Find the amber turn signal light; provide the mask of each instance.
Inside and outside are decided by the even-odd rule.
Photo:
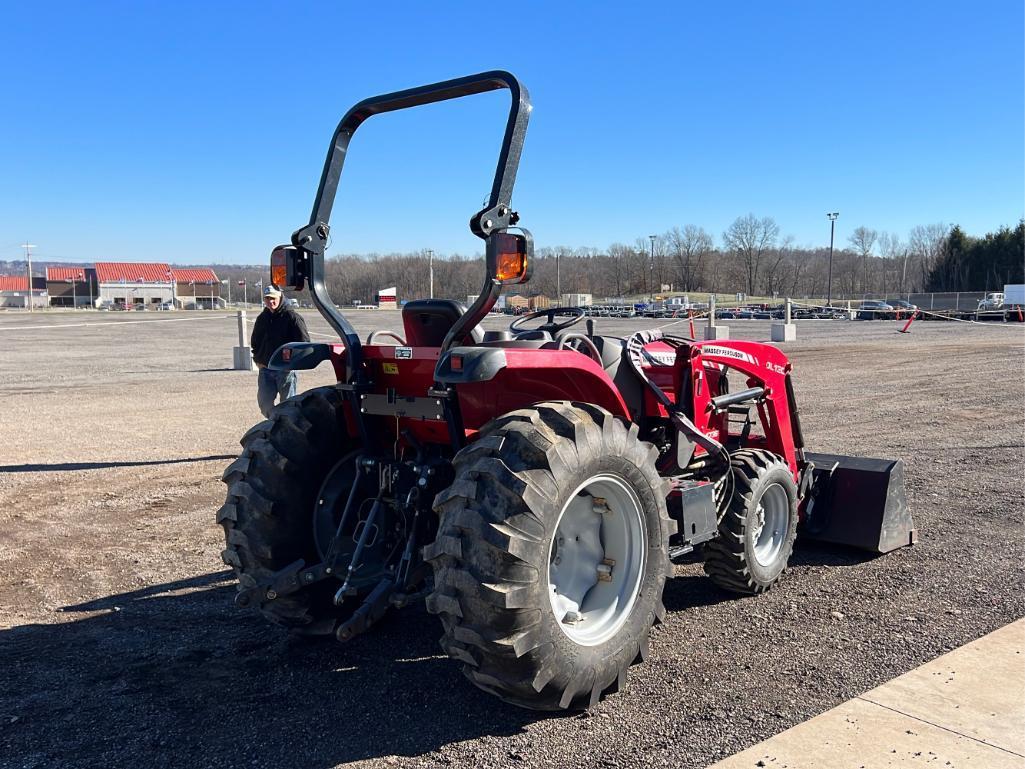
[[[527,258],[525,254],[514,252],[512,253],[499,253],[497,257],[496,272],[495,277],[502,282],[511,281],[518,282],[525,274],[527,270]]]
[[[505,285],[524,283],[529,280],[533,250],[532,241],[528,232],[523,230],[521,234],[506,232],[496,232],[489,236],[487,243],[487,265],[490,277],[499,283]]]

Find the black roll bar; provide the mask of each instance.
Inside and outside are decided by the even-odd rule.
[[[519,217],[509,207],[531,108],[528,93],[514,75],[504,71],[496,70],[369,98],[353,106],[338,124],[328,152],[309,224],[293,233],[292,244],[304,252],[303,272],[310,284],[311,296],[319,311],[346,342],[350,382],[363,382],[361,343],[354,329],[332,302],[324,280],[324,257],[330,229],[329,222],[348,146],[356,130],[373,115],[506,88],[511,92],[511,105],[488,204],[470,219],[471,232],[484,240],[495,230],[515,225]]]

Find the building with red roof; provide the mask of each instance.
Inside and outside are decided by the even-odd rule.
[[[32,295],[34,306],[93,307],[112,306],[157,308],[173,306],[184,309],[213,309],[227,307],[220,294],[222,282],[211,268],[173,268],[165,263],[125,262],[98,262],[94,266],[80,265],[47,267],[45,278],[34,275]],[[28,302],[27,275],[0,275],[0,307],[25,308]]]
[[[46,267],[46,292],[48,296],[50,306],[61,307],[93,307],[97,291],[96,272],[94,268],[83,265],[71,266]]]
[[[104,304],[119,306],[157,306],[170,304],[185,309],[210,309],[226,306],[220,296],[221,283],[214,271],[208,268],[188,269],[171,268],[167,263],[98,262],[95,266],[99,301]]]
[[[0,308],[27,308],[29,300],[28,283],[28,276],[24,275],[0,275]],[[46,306],[46,290],[42,288],[40,279],[35,277],[31,296],[33,306],[38,307]]]

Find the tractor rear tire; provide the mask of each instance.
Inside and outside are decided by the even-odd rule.
[[[703,546],[704,570],[717,585],[732,592],[749,595],[765,592],[777,582],[785,570],[793,549],[798,521],[797,506],[797,488],[788,466],[778,455],[762,450],[741,450],[730,455],[734,492],[719,523],[719,536]]]
[[[638,432],[602,408],[585,403],[551,402],[505,414],[485,426],[478,440],[455,455],[455,481],[434,500],[440,520],[438,537],[423,552],[435,571],[435,588],[426,605],[443,623],[442,649],[463,664],[463,672],[476,686],[513,704],[538,711],[592,708],[604,694],[624,686],[628,667],[647,656],[649,629],[664,616],[661,593],[669,570],[668,541],[675,528],[666,511],[667,486],[656,470],[657,449],[638,439]]]
[[[314,539],[314,510],[321,483],[340,458],[355,448],[345,428],[342,395],[332,386],[308,390],[276,406],[269,419],[251,428],[240,441],[244,451],[225,471],[221,479],[228,487],[226,501],[217,514],[217,522],[223,527],[227,544],[221,559],[235,570],[241,589],[250,587],[301,558],[309,565],[319,562]],[[335,608],[333,601],[333,582],[318,583],[297,593],[261,601],[260,612],[268,619],[304,635],[326,635],[333,632],[339,620],[347,619],[353,609],[350,602]]]

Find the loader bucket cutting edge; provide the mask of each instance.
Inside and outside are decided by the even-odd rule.
[[[917,534],[906,500],[902,461],[828,454],[809,453],[805,457],[815,465],[812,492],[801,531],[802,537],[884,553],[917,542]]]

